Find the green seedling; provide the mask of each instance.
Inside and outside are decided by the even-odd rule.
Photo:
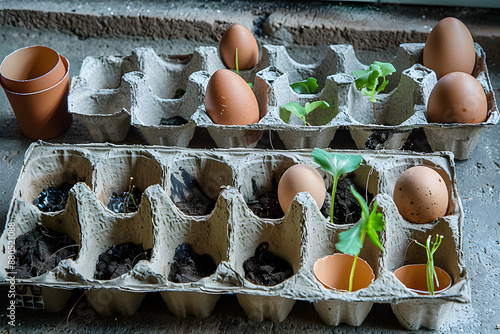
[[[349,155],[343,154],[329,153],[321,149],[315,148],[311,154],[315,162],[320,165],[322,169],[332,174],[333,178],[330,221],[334,225],[334,204],[335,196],[337,185],[339,179],[342,174],[351,172],[357,169],[360,165],[362,161],[362,155]]]
[[[290,84],[290,86],[293,90],[295,92],[298,94],[313,94],[316,90],[318,87],[317,81],[314,77],[310,77],[306,80]]]
[[[386,76],[390,75],[396,71],[395,67],[390,63],[385,63],[377,61],[374,61],[367,70],[358,70],[351,73],[356,78],[355,81],[356,88],[369,97],[369,100],[373,103],[374,119],[376,123],[376,109],[375,105],[376,101],[376,96],[383,91],[389,82],[386,78]],[[379,85],[379,78],[382,78],[382,81]]]
[[[434,277],[438,288],[439,288],[439,283],[436,271],[434,265],[434,260],[433,256],[436,251],[440,245],[444,236],[436,234],[436,238],[434,242],[431,242],[431,235],[429,235],[426,241],[426,244],[424,245],[420,243],[415,240],[415,243],[421,246],[426,249],[427,256],[426,273],[426,279],[428,291],[430,295],[434,295]]]
[[[370,212],[367,204],[363,197],[351,187],[351,192],[358,201],[362,209],[361,220],[352,228],[339,234],[339,240],[335,245],[336,249],[343,253],[355,256],[350,273],[349,284],[349,292],[352,292],[353,279],[359,254],[363,246],[365,236],[368,235],[370,241],[384,252],[384,248],[379,239],[377,232],[383,231],[385,227],[385,221],[382,214],[377,212],[377,202],[374,200],[372,212]]]
[[[281,111],[285,110],[295,115],[304,121],[304,125],[311,126],[306,120],[306,116],[320,106],[323,110],[331,106],[325,101],[321,100],[320,101],[306,102],[304,108],[296,102],[290,102],[281,107]],[[288,115],[288,119],[285,121],[288,121],[289,117]]]
[[[235,72],[239,75],[240,75],[239,69],[238,58],[238,48],[236,48],[235,53],[235,66],[236,68]],[[253,84],[251,82],[247,82],[248,86],[253,89]]]

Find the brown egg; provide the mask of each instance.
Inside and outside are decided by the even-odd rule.
[[[230,70],[222,69],[215,72],[211,77],[207,86],[205,98],[205,107],[207,115],[211,118],[214,123],[225,125],[244,125],[259,122],[259,107],[255,96],[252,90],[246,82],[237,74]]]
[[[308,192],[316,202],[318,208],[321,208],[325,199],[325,185],[322,176],[316,169],[309,165],[305,164],[297,164],[288,168],[282,176],[278,185],[278,199],[281,207],[284,213],[288,211],[295,195],[300,192]]]
[[[258,63],[259,51],[257,42],[254,36],[247,28],[240,24],[234,24],[225,32],[220,41],[219,46],[219,51],[221,59],[228,68],[235,70],[236,68],[236,48],[238,48],[238,64],[240,70],[251,69]]]
[[[439,80],[434,87],[430,95],[427,106],[427,118],[429,122],[446,123],[465,123],[474,124],[486,121],[488,110],[486,95],[481,85],[475,78],[468,74],[460,72],[454,72],[446,75]]]
[[[434,27],[428,36],[423,52],[423,65],[435,71],[438,79],[451,72],[465,72],[471,75],[475,65],[476,56],[473,39],[467,27],[459,20],[452,17],[448,17],[438,22]]]
[[[449,199],[447,186],[445,182],[438,172],[431,168],[426,166],[414,166],[402,173],[395,186],[394,193],[394,201],[401,215],[407,220],[414,223],[427,223],[446,215]]]

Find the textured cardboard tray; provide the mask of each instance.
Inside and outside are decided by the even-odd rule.
[[[373,267],[376,279],[368,288],[350,293],[344,293],[324,288],[314,275],[313,266],[317,259],[333,253],[339,232],[349,229],[350,225],[335,225],[333,229],[327,228],[327,220],[308,193],[298,193],[285,217],[278,219],[259,218],[247,207],[246,202],[271,189],[287,168],[296,163],[314,164],[309,150],[280,151],[247,149],[230,149],[199,150],[167,147],[123,146],[107,144],[68,145],[37,142],[29,147],[14,193],[6,223],[16,225],[16,237],[40,224],[68,235],[81,246],[77,258],[62,260],[56,268],[38,277],[16,280],[16,284],[37,285],[49,291],[44,297],[55,312],[63,307],[70,294],[63,291],[77,288],[88,289],[87,297],[98,313],[109,314],[115,311],[125,315],[135,313],[147,292],[160,291],[170,310],[177,316],[194,315],[202,318],[209,315],[221,294],[234,293],[251,320],[284,321],[296,300],[313,301],[321,318],[330,325],[346,323],[356,326],[362,323],[374,303],[391,303],[398,318],[406,328],[438,328],[445,320],[454,302],[470,302],[469,286],[462,251],[463,210],[457,190],[453,156],[448,153],[421,154],[395,151],[341,151],[347,154],[362,154],[363,165],[350,175],[356,184],[373,195],[386,221],[386,229],[380,236],[386,251],[382,253],[368,241],[359,256]],[[451,195],[447,216],[426,224],[414,224],[402,219],[392,199],[393,189],[399,175],[410,166],[423,164],[433,167],[444,177]],[[426,263],[425,253],[418,246],[410,245],[412,239],[423,240],[428,233],[438,233],[446,236],[435,258],[436,265],[446,270],[452,278],[453,286],[438,296],[419,296],[403,286],[393,275],[394,270],[407,263]],[[270,287],[255,285],[245,279],[242,264],[262,241],[268,241],[272,252],[288,261],[293,267],[294,275],[283,283]],[[111,280],[96,280],[93,276],[98,256],[109,247],[124,242],[142,243],[145,248],[153,247],[151,261],[140,261],[130,272]],[[192,283],[174,283],[167,280],[175,249],[182,242],[190,242],[197,253],[207,253],[217,262],[217,270],[213,275]],[[53,213],[42,213],[31,202],[44,187],[57,186],[66,181],[74,184],[65,210]],[[117,214],[105,208],[112,191],[126,190],[130,176],[134,176],[134,184],[144,193],[137,213]],[[217,200],[215,209],[207,216],[188,216],[173,203],[193,195],[191,178],[195,178],[208,197]],[[8,237],[6,228],[0,240],[0,283],[8,285],[7,262]],[[320,170],[327,188],[332,182],[331,176]]]
[[[69,99],[69,111],[84,121],[94,141],[118,142],[125,138],[130,125],[138,127],[150,144],[188,147],[196,126],[207,128],[217,146],[222,148],[243,147],[255,147],[264,130],[275,130],[288,149],[328,147],[339,127],[347,127],[359,150],[364,149],[367,138],[376,131],[388,131],[392,135],[378,149],[401,149],[412,130],[423,128],[430,146],[434,151],[447,150],[453,152],[456,159],[467,159],[478,144],[483,129],[497,123],[500,118],[488,73],[484,51],[476,44],[476,66],[473,73],[485,90],[488,102],[488,120],[479,124],[433,124],[426,121],[426,105],[431,91],[437,81],[433,71],[421,65],[423,43],[401,44],[392,62],[398,71],[390,77],[386,93],[380,95],[377,104],[377,123],[374,122],[371,102],[354,85],[353,70],[367,68],[356,57],[352,45],[331,45],[324,59],[318,64],[299,64],[289,56],[284,46],[263,45],[261,60],[254,69],[241,72],[242,77],[254,84],[254,92],[259,103],[261,118],[258,123],[244,126],[227,126],[214,124],[204,111],[204,93],[211,74],[224,66],[220,60],[215,47],[197,47],[193,54],[185,57],[158,55],[150,48],[138,48],[129,56],[89,57],[85,59],[78,77],[73,78]],[[323,99],[332,105],[328,109],[315,111],[307,117],[312,126],[304,126],[293,114],[286,123],[280,113],[280,107],[291,101],[302,103]],[[306,79],[309,75],[317,78],[321,90],[315,94],[297,94],[289,87],[290,83]],[[190,121],[182,126],[160,125],[161,117],[181,116]],[[174,98],[177,89],[186,90],[181,98]]]

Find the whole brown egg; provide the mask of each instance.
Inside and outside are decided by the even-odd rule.
[[[400,175],[394,189],[394,201],[400,214],[407,220],[414,223],[427,223],[446,215],[449,199],[448,190],[445,181],[438,172],[431,168],[426,166],[415,166],[408,169]]]
[[[240,24],[233,24],[223,35],[219,44],[219,51],[221,59],[228,68],[235,70],[236,68],[236,47],[238,50],[238,64],[240,70],[251,69],[258,63],[259,51],[257,42],[254,36],[247,28]]]
[[[318,208],[321,208],[325,199],[325,185],[322,176],[316,169],[309,165],[305,164],[297,164],[288,168],[281,177],[278,186],[278,199],[281,207],[284,213],[287,213],[296,194],[300,192],[308,192],[316,202]]]
[[[473,39],[467,27],[458,19],[451,17],[443,19],[437,23],[429,34],[423,52],[423,65],[435,71],[438,79],[451,72],[463,72],[472,74],[475,65],[476,55]]]
[[[224,69],[220,69],[212,75],[207,85],[205,100],[205,109],[207,114],[215,124],[230,125],[244,125],[259,122],[259,107],[255,96],[252,90],[244,79],[237,74],[230,70]]]
[[[475,78],[468,74],[460,72],[454,72],[446,75],[439,80],[434,87],[429,97],[427,108],[427,118],[429,122],[446,123],[458,123],[475,124],[483,122],[487,119],[488,108],[486,95],[481,85]]]

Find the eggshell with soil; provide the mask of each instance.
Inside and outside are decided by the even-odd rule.
[[[394,201],[401,215],[407,220],[414,223],[428,223],[446,215],[449,199],[448,190],[445,182],[438,172],[431,168],[426,166],[414,166],[402,173],[395,186],[394,193]]]
[[[446,75],[439,80],[434,87],[429,97],[427,108],[427,118],[429,122],[446,123],[455,123],[476,124],[486,121],[487,117],[488,108],[486,95],[480,83],[472,76],[468,74],[460,72],[454,72]]]
[[[215,72],[211,77],[207,85],[205,100],[205,108],[207,115],[211,118],[214,123],[224,125],[244,125],[259,122],[259,107],[255,96],[252,90],[246,82],[237,74],[230,70],[222,69]]]
[[[251,69],[258,63],[259,51],[257,41],[251,32],[247,28],[240,24],[233,24],[223,35],[219,44],[219,51],[221,59],[228,68],[235,70],[236,68],[236,48],[238,48],[238,60],[239,70]]]
[[[311,166],[306,164],[297,164],[288,168],[282,176],[278,185],[278,199],[281,207],[284,213],[287,212],[296,194],[300,192],[308,192],[316,202],[318,208],[321,208],[325,199],[325,185],[321,174]]]
[[[423,52],[423,65],[435,71],[438,79],[451,72],[464,72],[471,75],[475,65],[476,55],[473,39],[467,27],[458,19],[451,17],[447,17],[438,22],[429,34]]]

